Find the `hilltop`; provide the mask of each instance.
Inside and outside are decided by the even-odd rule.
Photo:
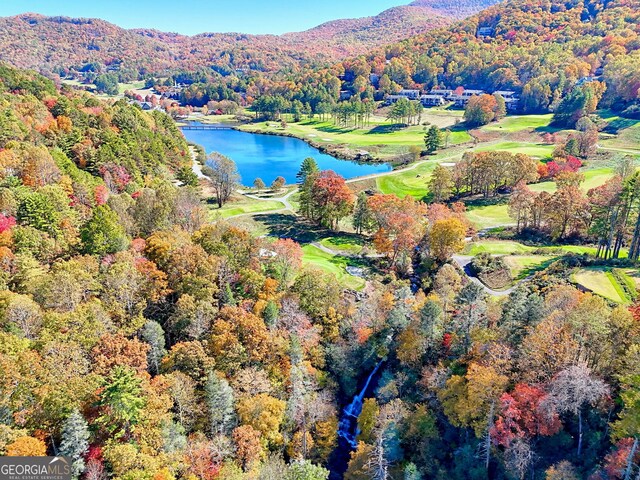
[[[332,62],[351,56],[365,53],[375,48],[441,27],[449,25],[456,19],[478,11],[496,0],[468,0],[460,2],[419,0],[409,5],[392,8],[372,17],[332,21],[306,31],[279,35],[253,35],[238,33],[206,33],[190,36],[147,29],[124,29],[101,19],[82,19],[57,16],[51,17],[30,13],[0,19],[0,59],[20,68],[31,68],[43,71],[65,71],[69,69],[96,68],[95,64],[133,70],[130,74],[142,72],[161,72],[172,69],[192,70],[198,67],[214,65],[221,68],[272,71],[311,63]]]

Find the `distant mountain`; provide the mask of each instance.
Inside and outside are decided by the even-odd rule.
[[[191,36],[146,29],[124,29],[100,19],[77,19],[65,17],[50,17],[29,13],[11,17],[0,18],[0,59],[18,67],[44,71],[92,68],[89,64],[95,63],[115,69],[132,69],[131,73],[160,72],[168,70],[215,66],[221,69],[249,69],[267,71],[294,68],[307,64],[323,62],[334,62],[343,58],[368,52],[372,49],[451,24],[454,20],[473,13],[498,0],[418,0],[409,5],[392,8],[372,17],[332,21],[306,31],[279,35],[253,35],[233,33],[207,33]]]
[[[447,17],[461,19],[472,15],[499,2],[501,0],[467,0],[463,1],[453,0],[416,0],[410,4],[411,7],[428,8],[438,13]]]

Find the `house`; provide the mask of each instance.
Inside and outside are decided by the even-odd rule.
[[[491,27],[485,26],[483,27],[479,27],[477,32],[477,36],[480,37],[492,37],[495,30]]]
[[[387,95],[385,98],[385,104],[388,105],[396,103],[399,99],[416,100],[420,100],[420,90],[414,89],[404,89],[394,95]]]
[[[432,88],[429,94],[443,97],[444,99],[448,99],[454,93],[453,90],[448,89],[444,89]]]
[[[432,94],[428,94],[426,95],[421,95],[420,100],[423,106],[425,107],[442,106],[446,104],[445,96]]]
[[[419,98],[420,94],[420,90],[414,89],[403,89],[397,94],[403,97],[407,98],[411,100],[416,100]]]
[[[482,95],[486,92],[482,90],[466,89],[460,94],[452,94],[449,99],[454,101],[456,107],[460,107],[461,108],[465,107],[471,97],[476,96]]]
[[[500,95],[505,100],[505,104],[507,111],[514,111],[518,109],[519,105],[520,99],[517,94],[513,91],[495,91],[493,95]]]
[[[390,105],[395,103],[399,100],[406,97],[399,95],[387,95],[385,98],[385,103],[386,105]]]

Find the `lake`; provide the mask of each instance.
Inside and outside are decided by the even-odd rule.
[[[187,140],[203,146],[207,154],[215,151],[221,153],[235,161],[242,179],[242,185],[251,186],[255,178],[259,177],[268,185],[278,176],[283,176],[288,184],[296,183],[296,175],[303,160],[307,157],[313,157],[321,170],[332,170],[346,178],[351,178],[370,174],[390,171],[391,167],[387,164],[361,164],[351,161],[338,159],[330,155],[322,153],[305,142],[296,138],[243,132],[231,129],[207,130],[191,130],[187,129],[182,131]],[[191,122],[194,126],[202,124]]]

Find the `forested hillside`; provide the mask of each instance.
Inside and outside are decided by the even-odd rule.
[[[381,272],[360,292],[345,291],[332,275],[302,266],[303,248],[290,238],[260,238],[221,220],[206,223],[197,188],[176,184],[194,184],[187,145],[170,118],[160,112],[146,113],[124,102],[104,103],[85,93],[60,92],[44,77],[2,66],[0,76],[0,456],[63,454],[72,458],[75,477],[89,479],[148,480],[325,480],[330,476],[350,480],[389,479],[627,479],[639,472],[640,313],[573,287],[564,274],[577,259],[565,257],[503,297],[492,297],[456,269],[448,258],[459,249],[469,228],[462,205],[427,204],[391,194],[357,197],[358,228],[372,232]],[[313,221],[333,229],[356,200],[346,183],[333,172],[316,172],[310,159],[302,170],[301,211]],[[353,453],[338,437],[340,412],[372,372],[376,372],[353,434]],[[413,263],[422,281],[419,289],[403,273]],[[486,257],[473,268],[489,268]]]
[[[272,115],[278,112],[308,113],[322,115],[347,111],[363,116],[373,108],[372,103],[407,88],[427,91],[436,86],[452,89],[482,89],[488,92],[513,90],[520,97],[519,110],[525,113],[554,112],[576,87],[586,87],[599,93],[578,99],[572,106],[579,109],[596,100],[594,107],[611,108],[632,119],[640,116],[638,97],[640,81],[640,45],[639,34],[640,14],[633,0],[615,0],[599,3],[595,2],[548,0],[511,0],[502,4],[493,6],[452,26],[435,30],[376,50],[369,54],[344,60],[328,68],[307,68],[300,71],[283,70],[271,75],[250,74],[241,78],[233,76],[222,77],[202,70],[190,74],[183,72],[171,78],[169,82],[182,81],[190,85],[181,92],[180,101],[199,108],[210,101],[231,100],[242,103],[260,99],[259,112]]]
[[[332,21],[307,31],[282,35],[248,35],[240,33],[204,33],[192,37],[146,29],[126,30],[99,19],[77,19],[27,14],[0,19],[0,59],[22,68],[32,68],[45,72],[66,72],[70,70],[81,70],[89,64],[98,64],[92,68],[116,67],[123,82],[148,73],[160,73],[172,70],[189,70],[212,66],[232,72],[237,68],[271,72],[285,68],[295,69],[305,64],[336,61],[342,58],[367,52],[374,48],[449,24],[456,18],[474,13],[496,0],[470,1],[460,2],[416,2],[410,5],[393,8],[373,17]]]
[[[603,105],[625,107],[637,99],[640,72],[638,62],[640,13],[634,0],[591,1],[575,0],[512,0],[489,8],[452,27],[410,39],[384,48],[377,53],[343,65],[348,78],[354,78],[370,71],[386,76],[384,87],[393,89],[393,83],[405,87],[419,86],[427,89],[436,86],[477,88],[491,91],[513,89],[521,93],[525,111],[543,111],[557,104],[580,79],[599,74],[607,86]]]

